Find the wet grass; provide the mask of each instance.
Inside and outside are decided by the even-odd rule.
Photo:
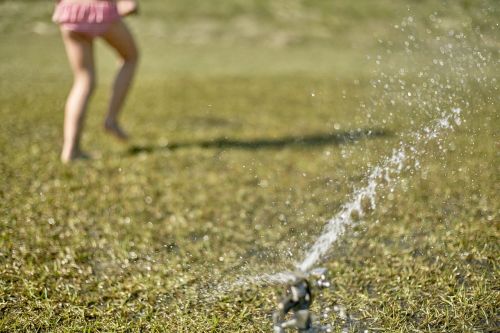
[[[416,144],[421,169],[404,171],[394,193],[379,192],[376,209],[335,244],[322,264],[328,268],[333,286],[318,296],[313,309],[317,315],[333,309],[317,321],[334,326],[334,331],[431,332],[495,332],[498,328],[499,289],[498,274],[499,241],[498,214],[498,27],[489,24],[499,11],[495,1],[461,1],[437,6],[431,2],[335,2],[335,6],[305,1],[228,1],[208,6],[205,2],[149,1],[143,4],[143,16],[130,20],[143,50],[141,70],[122,120],[135,138],[125,147],[106,137],[101,128],[113,66],[112,53],[98,47],[100,84],[89,111],[83,144],[96,159],[64,167],[58,161],[62,132],[62,106],[71,81],[59,36],[49,24],[50,4],[2,0],[0,50],[0,331],[56,331],[269,332],[279,287],[263,285],[218,292],[240,277],[291,269],[354,190],[364,185],[366,173],[413,133],[452,107],[462,107],[464,123],[428,145]],[[440,45],[453,44],[453,59],[441,53]],[[466,41],[451,35],[450,31],[466,31]],[[407,35],[420,37],[419,48]],[[482,36],[476,38],[470,27],[480,29]],[[333,310],[334,306],[345,308],[345,316]]]

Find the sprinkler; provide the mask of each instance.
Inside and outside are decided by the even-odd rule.
[[[295,328],[299,332],[316,332],[312,325],[312,321],[310,309],[313,300],[313,296],[311,287],[327,288],[331,285],[326,279],[326,269],[322,268],[318,268],[309,272],[309,274],[299,271],[293,273],[293,277],[287,285],[281,300],[278,305],[278,309],[273,314],[274,333],[284,333],[286,329],[291,329]],[[291,310],[292,318],[286,321],[285,317]]]

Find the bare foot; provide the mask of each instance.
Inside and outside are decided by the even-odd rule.
[[[76,160],[87,160],[91,159],[91,155],[82,151],[75,151],[77,152],[73,152],[67,153],[63,152],[61,155],[61,160],[64,164],[68,164]]]
[[[104,125],[104,128],[107,132],[115,137],[121,141],[125,142],[128,141],[129,137],[126,133],[127,132],[123,131],[117,123],[113,121],[106,121]]]

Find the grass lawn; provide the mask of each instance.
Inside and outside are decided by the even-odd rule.
[[[499,24],[500,6],[496,0],[426,1],[325,1],[293,0],[143,1],[141,17],[127,19],[141,47],[141,68],[122,117],[124,126],[134,137],[129,145],[118,144],[101,131],[114,65],[114,55],[99,42],[97,49],[99,84],[88,114],[82,145],[96,158],[66,166],[58,161],[62,138],[63,105],[72,80],[58,31],[50,22],[52,1],[0,1],[0,332],[271,332],[271,317],[283,287],[269,284],[234,284],[242,278],[290,270],[302,260],[327,223],[352,196],[352,192],[368,184],[366,175],[404,141],[414,148],[408,167],[396,175],[394,192],[381,185],[374,208],[340,238],[317,265],[328,268],[332,287],[317,295],[313,308],[317,322],[341,332],[497,332],[500,326],[499,232]],[[462,123],[427,143],[414,137],[453,108],[462,109]]]

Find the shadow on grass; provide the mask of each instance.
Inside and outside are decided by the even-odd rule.
[[[193,147],[224,149],[242,149],[246,150],[269,149],[280,149],[288,147],[312,147],[330,145],[339,145],[353,143],[363,139],[381,137],[392,136],[391,132],[385,130],[375,129],[361,129],[361,130],[338,132],[326,134],[309,135],[301,136],[289,136],[281,138],[271,139],[253,139],[247,140],[239,139],[219,138],[211,140],[180,142],[163,145],[137,145],[131,146],[128,150],[128,155],[134,155],[142,153],[151,153],[162,150],[175,150]]]

